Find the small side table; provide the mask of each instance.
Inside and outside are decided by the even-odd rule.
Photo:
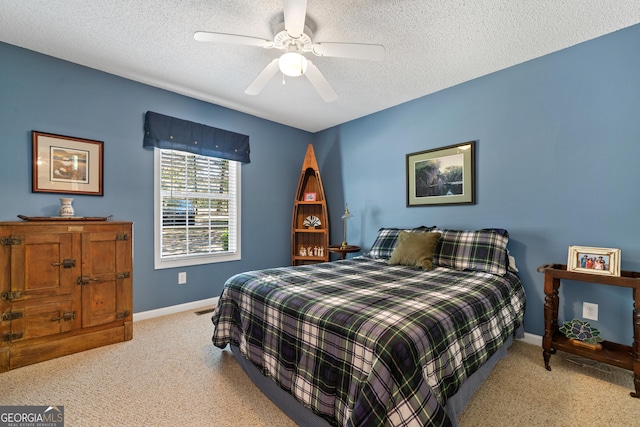
[[[346,258],[346,254],[349,253],[358,252],[362,249],[358,246],[352,245],[348,245],[344,248],[341,247],[341,245],[329,245],[328,248],[329,252],[336,253],[340,254],[340,259],[343,260]]]
[[[544,312],[544,318],[545,332],[542,343],[545,368],[550,371],[550,357],[558,350],[573,354],[607,364],[630,370],[634,373],[634,386],[635,390],[630,393],[633,398],[640,398],[640,272],[622,270],[620,276],[606,276],[572,271],[568,271],[566,264],[543,264],[536,271],[544,273],[544,291],[545,295]],[[587,349],[573,345],[566,336],[559,331],[559,291],[561,284],[561,280],[594,283],[628,288],[632,289],[633,307],[632,315],[634,334],[632,346],[606,341],[601,342],[603,349],[599,351]]]

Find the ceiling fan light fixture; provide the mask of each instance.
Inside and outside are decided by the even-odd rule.
[[[279,62],[279,68],[282,73],[288,76],[292,76],[293,77],[302,75],[306,72],[308,64],[307,65],[307,60],[304,56],[297,52],[287,52],[280,57]]]

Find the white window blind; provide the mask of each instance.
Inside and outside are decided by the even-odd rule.
[[[198,155],[174,150],[156,149],[156,268],[163,268],[239,259],[239,221],[240,165],[235,161]]]

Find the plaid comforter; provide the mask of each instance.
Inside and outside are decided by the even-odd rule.
[[[212,318],[215,328],[212,342],[221,349],[230,343],[237,345],[247,358],[298,400],[335,426],[403,426],[448,425],[450,421],[443,407],[463,382],[499,348],[522,322],[525,305],[524,291],[516,274],[508,273],[503,277],[482,272],[439,268],[429,271],[399,265],[390,267],[387,262],[362,256],[341,261],[304,266],[275,268],[238,274],[228,280]]]

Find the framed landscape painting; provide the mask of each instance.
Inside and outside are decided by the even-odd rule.
[[[65,193],[70,194],[103,195],[103,142],[66,136],[45,133],[32,131],[32,192]]]
[[[463,143],[409,154],[406,155],[407,183],[407,207],[431,205],[475,204],[475,179],[474,154],[475,140]]]

